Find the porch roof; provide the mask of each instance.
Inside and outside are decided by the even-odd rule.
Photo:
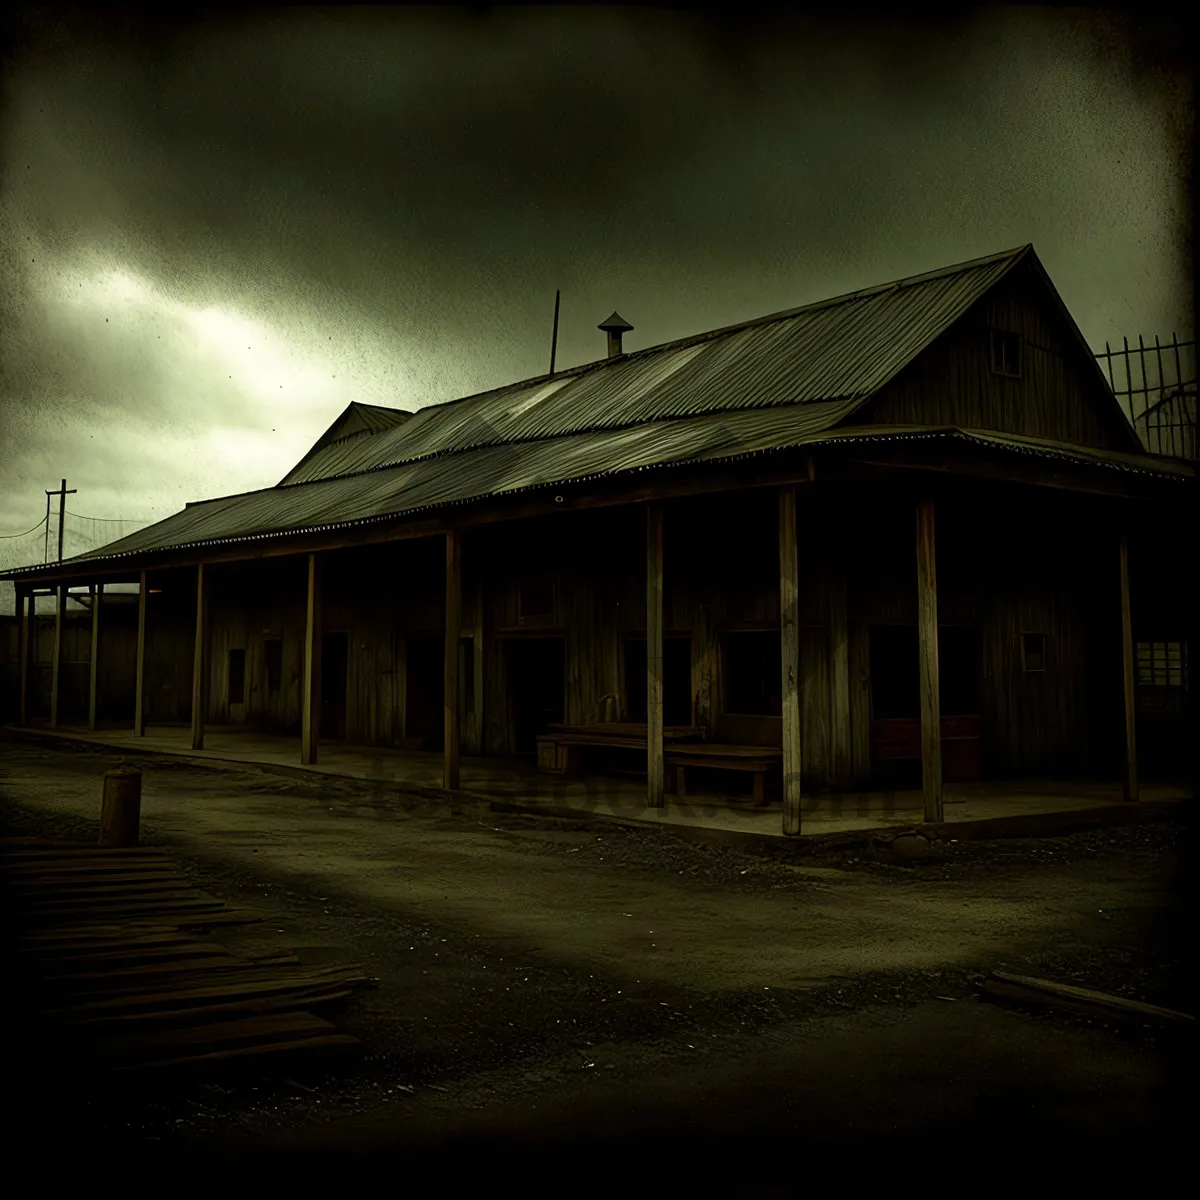
[[[864,443],[934,441],[963,444],[1008,455],[1043,457],[1103,470],[1186,480],[1196,478],[1192,467],[1154,457],[1085,448],[991,431],[952,427],[876,426],[830,429],[856,402],[846,401],[709,414],[617,430],[595,431],[525,444],[484,447],[454,455],[452,459],[433,458],[353,476],[274,488],[190,504],[181,512],[96,551],[63,561],[82,568],[162,551],[236,545],[344,529],[428,513],[491,496],[508,495],[661,468],[736,461],[783,450]],[[43,574],[62,574],[63,562],[0,572],[0,578],[32,580]]]

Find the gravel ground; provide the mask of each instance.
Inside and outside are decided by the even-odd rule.
[[[407,811],[421,814],[421,837],[487,837],[498,855],[518,855],[531,881],[558,870],[603,882],[618,895],[674,879],[679,897],[725,895],[766,914],[788,904],[828,903],[842,896],[934,895],[951,911],[999,898],[1035,906],[1068,886],[1072,925],[1040,940],[1022,939],[1000,957],[964,954],[942,966],[874,970],[862,965],[803,987],[717,987],[692,972],[685,955],[678,971],[643,979],[596,968],[564,944],[546,948],[416,905],[377,905],[254,848],[237,853],[185,838],[173,815],[144,822],[143,844],[167,847],[200,887],[263,916],[262,924],[213,935],[232,948],[297,949],[303,961],[360,961],[379,979],[378,989],[355,996],[333,1020],[364,1040],[365,1055],[353,1071],[184,1085],[159,1094],[81,1098],[75,1110],[83,1126],[148,1146],[200,1148],[275,1141],[356,1121],[421,1116],[449,1127],[472,1112],[505,1110],[536,1093],[564,1104],[598,1075],[634,1095],[652,1080],[694,1070],[694,1061],[733,1067],[772,1038],[782,1038],[780,1054],[798,1053],[826,1028],[880,1029],[907,1020],[970,1021],[966,1009],[983,1009],[978,986],[988,969],[1004,967],[1164,1004],[1182,1004],[1185,975],[1175,934],[1183,832],[1177,824],[1143,825],[1050,838],[947,844],[937,860],[900,864],[863,849],[832,851],[789,861],[725,844],[684,840],[667,831],[468,811],[413,800]],[[5,778],[0,824],[4,834],[37,834],[91,842],[98,826],[69,797],[72,776],[113,765],[102,756],[41,752],[26,759],[26,781],[36,781],[40,761],[68,782],[48,800],[17,776]],[[319,804],[323,818],[376,831],[395,819],[366,788],[346,781],[320,787],[251,773],[218,773],[156,762],[155,778],[201,788],[237,786],[240,795]],[[1162,1029],[1030,1011],[986,1019],[1019,1022],[1031,1038],[1102,1039],[1093,1055],[1154,1065],[1167,1052]]]

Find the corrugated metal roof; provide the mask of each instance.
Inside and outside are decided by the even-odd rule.
[[[883,426],[832,429],[832,425],[853,408],[856,401],[847,400],[674,419],[622,430],[597,431],[523,445],[483,447],[454,456],[454,471],[445,470],[445,460],[428,459],[366,474],[222,498],[191,505],[182,512],[96,551],[68,561],[79,564],[129,558],[154,551],[238,543],[370,523],[463,503],[485,496],[498,496],[671,465],[732,460],[806,445],[857,442],[954,439],[1010,453],[1031,454],[1137,473],[1195,479],[1192,469],[1144,457],[1098,451],[979,430]],[[37,567],[0,575],[34,575]]]
[[[1094,452],[982,431],[901,429],[834,429],[989,290],[1029,249],[1013,251],[799,309],[408,414],[372,407],[384,425],[395,417],[404,423],[369,434],[363,431],[316,448],[291,474],[297,481],[265,490],[196,503],[157,524],[71,561],[80,565],[170,549],[241,542],[385,520],[488,497],[676,464],[721,461],[823,441],[956,437],[1009,452],[1034,453],[1162,475],[1177,473],[1152,460]],[[36,567],[0,575],[33,575]]]
[[[444,404],[423,407],[399,428],[368,438],[328,446],[297,468],[286,481],[292,483],[362,472],[485,446],[516,443],[713,412],[870,397],[980,298],[1027,252],[1023,248],[731,327]]]

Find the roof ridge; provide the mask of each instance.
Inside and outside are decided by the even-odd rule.
[[[797,316],[803,313],[910,286],[981,267],[1010,257],[1014,263],[1034,248],[1031,242],[1018,247],[935,269],[930,271],[871,286],[724,326],[625,353],[616,358],[606,357],[587,363],[419,407],[414,415],[434,409],[442,409],[458,403],[495,395],[508,390],[522,389],[555,379],[573,377],[604,368],[616,362],[625,362],[673,349],[680,349],[725,335]]]

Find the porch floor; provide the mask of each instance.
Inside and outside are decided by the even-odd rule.
[[[644,778],[591,775],[567,780],[538,772],[533,761],[464,756],[460,760],[460,790],[477,796],[535,808],[566,810],[627,822],[692,826],[752,835],[783,837],[780,802],[760,807],[729,797],[698,795],[681,798],[668,794],[664,809],[647,806]],[[152,726],[140,738],[128,729],[90,731],[76,726],[41,726],[15,730],[117,749],[226,763],[242,763],[280,774],[317,775],[371,781],[390,791],[441,792],[442,760],[440,753],[321,742],[317,765],[300,765],[299,738],[218,726],[205,729],[205,750],[192,750],[190,726]],[[946,784],[943,808],[947,824],[1125,807],[1119,783],[1100,781],[1020,781]],[[923,823],[922,794],[917,790],[806,795],[802,807],[802,837],[880,830]],[[1141,803],[1186,800],[1187,788],[1180,785],[1141,783]]]

